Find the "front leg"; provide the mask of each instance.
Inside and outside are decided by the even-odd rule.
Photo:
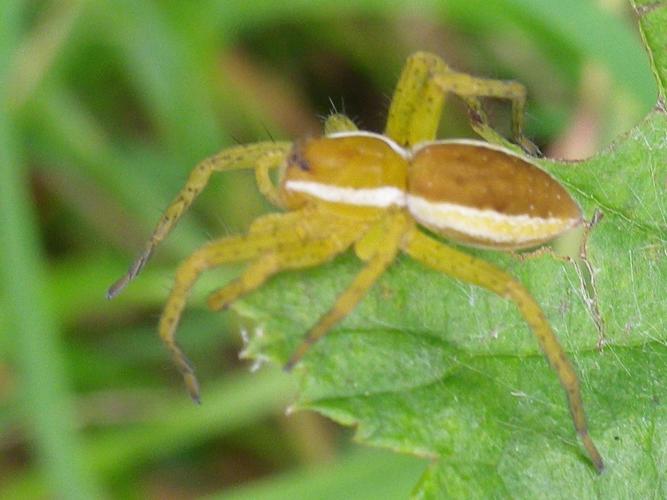
[[[158,330],[160,337],[171,353],[174,361],[184,378],[188,392],[194,401],[199,402],[199,387],[193,368],[175,340],[175,333],[191,290],[202,273],[217,266],[235,262],[252,261],[241,276],[213,294],[208,301],[213,310],[222,308],[241,296],[256,289],[272,276],[284,270],[308,267],[326,262],[346,249],[364,229],[348,223],[344,226],[324,216],[318,217],[307,211],[283,214],[271,214],[258,219],[248,235],[223,238],[206,244],[194,253],[179,266],[174,283],[160,318]],[[300,224],[306,224],[300,231],[295,228]],[[331,231],[336,233],[335,239],[328,236]],[[312,231],[310,227],[316,227],[319,231]],[[308,216],[307,224],[302,220]]]
[[[264,170],[278,166],[284,159],[291,147],[291,143],[283,142],[264,142],[254,144],[237,146],[225,150],[216,155],[204,160],[196,166],[190,174],[184,186],[162,215],[143,251],[132,264],[127,273],[114,283],[107,292],[107,298],[111,299],[123,290],[141,271],[157,246],[170,232],[183,214],[208,183],[212,173],[242,168],[258,168],[258,182],[261,188],[271,196],[272,192],[268,186],[261,183],[268,174],[264,175]]]
[[[173,286],[165,305],[159,321],[158,330],[160,337],[170,352],[175,363],[183,377],[189,394],[195,402],[199,402],[199,385],[192,366],[175,340],[175,333],[185,306],[188,297],[192,288],[202,273],[207,270],[224,264],[245,261],[256,258],[265,253],[279,246],[290,243],[294,245],[301,244],[296,236],[291,242],[277,239],[275,235],[269,234],[253,234],[255,235],[229,237],[211,242],[203,246],[182,263],[177,270]]]

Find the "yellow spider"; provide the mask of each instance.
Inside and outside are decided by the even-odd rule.
[[[273,203],[288,212],[263,216],[254,221],[246,235],[217,239],[200,248],[178,267],[174,285],[159,322],[159,334],[174,358],[192,398],[199,402],[199,388],[193,369],[173,337],[191,288],[203,271],[226,263],[251,261],[240,277],[211,294],[207,304],[214,310],[221,310],[240,297],[256,289],[277,272],[320,265],[352,247],[365,266],[326,314],[312,327],[285,367],[293,367],[316,341],[348,315],[400,252],[463,282],[474,284],[513,301],[534,333],[541,348],[565,390],[576,431],[598,472],[603,469],[603,461],[588,432],[577,375],[538,304],[519,282],[491,264],[453,248],[421,231],[419,225],[460,244],[503,250],[536,247],[583,223],[582,212],[576,202],[556,180],[518,152],[492,129],[478,99],[484,96],[511,100],[514,140],[530,153],[536,151],[522,133],[526,89],[517,82],[483,79],[453,71],[436,55],[418,52],[409,58],[394,93],[384,134],[361,131],[344,115],[335,114],[326,121],[324,137],[289,142],[263,142],[232,147],[200,163],[190,175],[183,189],[163,214],[146,247],[125,275],[108,290],[109,299],[119,293],[142,269],[157,245],[163,240],[208,181],[213,172],[254,167],[259,190]],[[472,126],[487,142],[468,140],[435,140],[446,93],[458,94],[470,109]],[[275,186],[269,174],[272,168],[280,168],[279,187]]]

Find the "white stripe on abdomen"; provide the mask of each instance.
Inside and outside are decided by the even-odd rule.
[[[452,230],[476,238],[502,243],[519,243],[545,239],[559,234],[575,225],[579,221],[572,219],[564,219],[556,217],[549,217],[545,218],[526,215],[507,215],[488,209],[481,209],[443,202],[432,202],[416,195],[407,195],[407,209],[419,223],[436,230]]]

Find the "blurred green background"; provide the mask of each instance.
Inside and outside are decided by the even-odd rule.
[[[0,391],[0,498],[196,498],[405,498],[426,465],[423,460],[360,447],[351,442],[352,434],[311,413],[285,415],[296,389],[295,381],[272,366],[251,373],[251,362],[238,360],[243,327],[232,313],[212,314],[204,309],[205,294],[238,271],[230,268],[206,277],[196,291],[178,335],[197,367],[202,381],[203,406],[192,406],[154,330],[177,262],[212,236],[239,233],[258,215],[270,209],[257,193],[251,172],[217,176],[138,280],[113,302],[105,301],[106,287],[123,272],[141,248],[161,212],[197,161],[233,143],[318,134],[322,120],[333,108],[347,111],[362,128],[380,131],[393,87],[405,58],[415,50],[430,50],[442,55],[454,68],[487,77],[518,79],[529,89],[528,133],[548,155],[570,158],[588,157],[638,121],[654,105],[655,89],[631,11],[626,2],[610,0],[463,0],[407,2],[372,0],[333,1],[207,0],[26,1],[4,0],[0,5]],[[443,135],[470,136],[463,108],[452,99],[442,127]],[[500,130],[507,131],[507,106],[491,103],[492,118]]]

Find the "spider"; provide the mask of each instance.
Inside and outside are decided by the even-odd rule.
[[[181,264],[159,322],[159,335],[172,355],[192,398],[199,403],[199,386],[192,367],[175,341],[175,331],[190,291],[202,272],[225,263],[250,261],[241,276],[211,294],[207,303],[212,310],[224,309],[241,296],[250,293],[280,271],[317,266],[352,248],[364,266],[329,310],[312,327],[285,366],[289,371],[307,352],[310,347],[353,310],[401,251],[421,263],[463,282],[474,284],[513,301],[529,326],[566,393],[574,426],[597,472],[603,471],[603,461],[588,431],[577,375],[536,301],[522,284],[496,266],[452,247],[420,230],[421,226],[458,244],[507,251],[541,246],[584,222],[581,209],[565,188],[491,128],[479,98],[506,98],[512,103],[512,129],[515,142],[528,154],[538,151],[522,134],[526,90],[517,82],[485,79],[452,70],[436,55],[419,51],[408,58],[391,101],[384,135],[360,130],[343,114],[334,114],[326,120],[322,137],[302,139],[296,142],[263,142],[232,147],[202,161],[192,171],[184,187],[162,215],[145,248],[127,272],[107,292],[111,299],[139,274],[153,252],[205,186],[213,172],[254,167],[259,192],[286,213],[262,215],[252,223],[247,234],[222,238],[205,244]],[[488,142],[476,140],[436,140],[436,133],[447,93],[458,95],[468,106],[473,129]],[[269,172],[278,167],[280,183],[276,187]]]

